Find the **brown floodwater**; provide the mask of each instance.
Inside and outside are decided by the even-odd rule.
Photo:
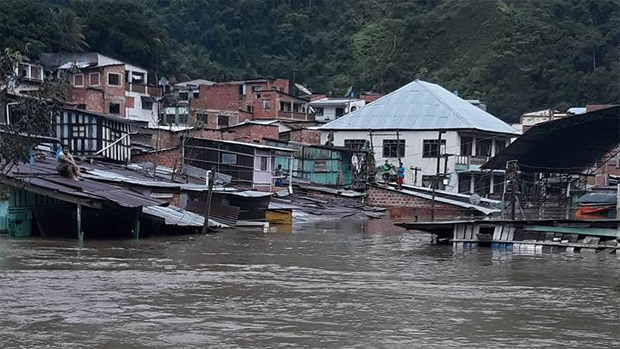
[[[409,233],[391,226],[389,221],[326,221],[293,225],[293,233],[229,232],[204,236],[161,237],[139,240],[85,241],[81,247],[75,240],[16,239],[0,236],[0,348],[620,348],[620,260],[614,256],[551,254],[531,255],[489,249],[455,250],[451,247],[431,245],[429,236]]]

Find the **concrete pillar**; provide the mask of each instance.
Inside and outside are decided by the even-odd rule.
[[[472,173],[468,174],[470,175],[470,192],[473,193],[474,191],[475,186],[474,179],[474,174]]]

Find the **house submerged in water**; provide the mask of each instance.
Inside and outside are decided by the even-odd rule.
[[[496,117],[464,100],[438,85],[419,80],[416,80],[373,102],[338,119],[320,127],[322,145],[332,138],[335,146],[357,149],[367,142],[372,145],[377,165],[383,164],[386,160],[396,166],[401,159],[407,171],[404,183],[411,185],[429,187],[437,175],[442,179],[436,188],[452,192],[486,194],[493,193],[501,193],[504,181],[502,172],[490,175],[480,171],[480,166],[505,148],[510,143],[511,138],[519,136],[519,132]]]

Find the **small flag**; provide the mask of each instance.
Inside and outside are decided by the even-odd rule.
[[[354,97],[354,92],[353,85],[351,85],[347,90],[346,95],[345,93],[345,97]]]

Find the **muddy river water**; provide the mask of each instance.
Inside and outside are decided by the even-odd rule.
[[[294,225],[292,234],[281,233],[231,232],[201,236],[158,237],[140,240],[85,241],[81,247],[73,240],[13,239],[0,235],[0,348],[620,348],[620,259],[612,257],[557,254],[529,255],[483,248],[459,252],[448,246],[431,245],[429,236],[408,233],[383,222],[338,221]]]

